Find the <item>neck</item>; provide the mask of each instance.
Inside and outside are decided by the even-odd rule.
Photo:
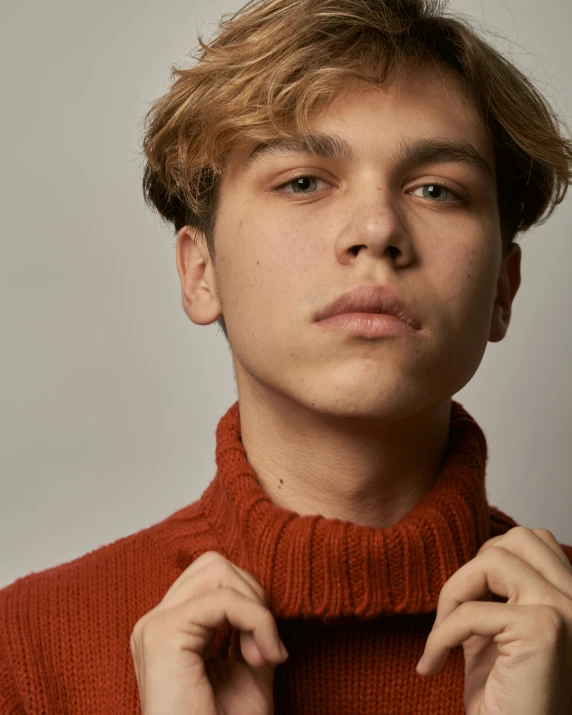
[[[198,502],[175,514],[168,522],[177,533],[169,537],[170,548],[181,571],[206,548],[217,551],[234,564],[252,574],[268,593],[273,613],[279,618],[312,618],[328,624],[339,619],[368,619],[387,614],[421,614],[435,610],[443,585],[452,574],[476,555],[478,549],[491,535],[491,523],[495,522],[495,535],[505,532],[511,520],[488,506],[485,487],[487,445],[484,432],[463,406],[452,400],[449,437],[443,466],[433,488],[398,522],[389,528],[365,526],[317,514],[301,515],[275,504],[260,484],[258,476],[247,458],[237,400],[220,420],[216,432],[216,475]],[[198,518],[197,525],[194,530],[190,522]]]
[[[441,471],[447,450],[452,399],[447,400],[416,414],[398,417],[385,414],[372,416],[320,413],[277,393],[250,389],[250,383],[243,381],[239,386],[239,406],[243,445],[250,463],[262,488],[276,505],[303,515],[319,515],[360,525],[387,528],[400,521],[433,487]]]

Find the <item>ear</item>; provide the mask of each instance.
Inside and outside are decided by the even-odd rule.
[[[499,274],[497,285],[497,296],[495,302],[489,337],[489,342],[500,342],[505,336],[510,322],[512,303],[520,285],[521,281],[521,260],[522,252],[519,244],[513,243],[509,254],[503,261]]]
[[[183,309],[194,324],[205,325],[215,322],[222,314],[222,308],[219,298],[215,272],[208,249],[205,234],[190,226],[184,226],[177,234],[176,256],[178,273],[181,281]]]

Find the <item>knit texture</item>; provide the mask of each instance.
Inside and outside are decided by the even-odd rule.
[[[160,602],[170,586],[199,555],[212,549],[255,576],[267,592],[289,659],[275,670],[274,698],[276,715],[459,715],[463,714],[464,660],[461,646],[452,650],[441,672],[428,678],[414,672],[431,630],[442,586],[463,564],[475,557],[483,542],[517,525],[513,519],[487,503],[485,484],[487,445],[482,429],[460,404],[453,400],[446,460],[435,485],[402,520],[388,528],[374,528],[314,515],[303,516],[274,504],[259,484],[242,445],[238,401],[222,417],[216,429],[216,475],[199,499],[151,527],[90,552],[75,560],[20,578],[0,591],[0,715],[136,715],[142,713],[129,643],[135,622]],[[216,656],[227,655],[233,630],[228,624],[215,632]],[[561,545],[571,562],[572,546]]]

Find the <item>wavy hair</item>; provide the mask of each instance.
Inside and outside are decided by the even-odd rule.
[[[482,38],[461,15],[447,12],[448,0],[252,0],[234,14],[222,16],[216,37],[208,45],[198,36],[200,48],[192,56],[195,65],[187,68],[172,67],[172,87],[152,105],[146,116],[143,149],[145,160],[143,187],[145,199],[177,231],[187,224],[204,233],[211,258],[215,259],[214,228],[219,198],[219,184],[228,154],[237,142],[292,138],[309,132],[311,115],[327,107],[340,91],[340,80],[353,76],[375,85],[383,85],[405,67],[414,69],[426,60],[444,63],[456,71],[464,90],[480,114],[494,142],[503,258],[517,234],[546,221],[567,193],[572,164],[572,142],[563,135],[560,121],[545,98],[520,70]],[[218,321],[227,336],[223,317]]]

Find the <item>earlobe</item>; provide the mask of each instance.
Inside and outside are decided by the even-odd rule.
[[[511,302],[513,301],[521,282],[521,265],[522,251],[519,245],[513,242],[511,251],[505,262],[505,269],[507,273],[510,289]]]
[[[505,284],[506,296],[505,300],[506,304],[505,310],[507,329],[513,303],[521,282],[521,262],[522,252],[519,244],[513,243],[511,249],[509,256],[505,260],[503,271]]]
[[[521,282],[521,260],[522,252],[519,244],[513,243],[509,255],[504,259],[497,284],[497,294],[489,338],[489,342],[499,342],[505,337],[510,321],[513,302]]]

